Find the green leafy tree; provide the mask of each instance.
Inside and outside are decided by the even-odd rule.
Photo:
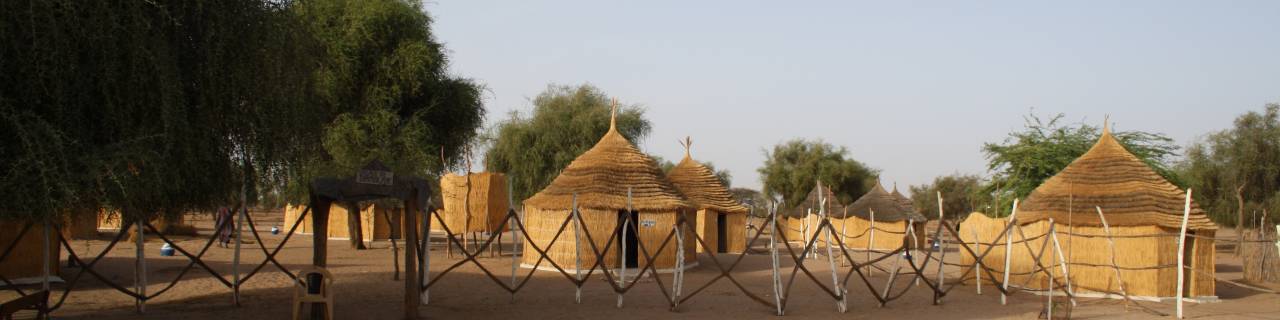
[[[1024,130],[1013,132],[1001,143],[984,143],[982,150],[988,161],[988,167],[994,174],[984,192],[995,198],[997,203],[995,215],[1000,216],[1007,215],[1014,198],[1024,198],[1043,182],[1063,169],[1074,160],[1089,150],[1101,135],[1099,127],[1084,124],[1066,125],[1062,124],[1063,114],[1057,114],[1046,121],[1031,113],[1025,119]],[[1181,185],[1181,181],[1170,168],[1170,163],[1179,149],[1172,139],[1162,134],[1136,131],[1112,133],[1123,146],[1162,176],[1175,184]]]
[[[309,69],[305,37],[280,10],[288,3],[250,0],[112,2],[47,0],[0,2],[0,119],[0,185],[5,191],[0,199],[0,218],[53,219],[75,211],[94,215],[102,206],[121,211],[128,221],[209,208],[230,201],[253,175],[244,162],[282,163],[295,137],[307,135],[287,117],[303,119],[312,112],[306,102]]]
[[[592,147],[608,131],[611,106],[609,97],[601,90],[591,85],[571,86],[551,85],[534,99],[532,113],[526,116],[518,112],[509,113],[509,118],[499,123],[486,136],[493,146],[487,151],[484,164],[487,171],[507,173],[515,200],[526,199],[545,187],[574,159]],[[643,110],[636,106],[620,106],[617,116],[617,128],[620,134],[633,142],[646,136],[652,128],[647,120],[643,118]]]
[[[912,201],[917,209],[928,218],[932,219],[938,216],[938,205],[937,200],[938,192],[942,193],[945,218],[950,219],[961,219],[972,212],[986,210],[979,206],[990,205],[990,199],[983,191],[983,180],[977,175],[955,173],[950,175],[936,177],[931,183],[922,185],[914,185],[910,187]]]
[[[1267,104],[1261,112],[1251,111],[1237,117],[1232,128],[1212,133],[1203,139],[1191,145],[1183,162],[1179,164],[1179,171],[1189,182],[1199,203],[1216,223],[1239,227],[1257,224],[1255,214],[1266,208],[1273,217],[1280,210],[1280,104]]]
[[[764,187],[762,192],[767,196],[781,196],[783,200],[783,207],[792,207],[802,202],[819,180],[830,187],[841,203],[849,203],[869,190],[877,177],[879,172],[851,158],[847,149],[843,147],[837,147],[825,142],[797,139],[773,146],[772,151],[765,150],[766,161],[759,170]]]
[[[321,144],[323,149],[301,165],[302,169],[295,173],[294,198],[300,200],[302,191],[317,176],[349,176],[369,161],[379,160],[398,173],[433,179],[450,163],[456,163],[466,144],[476,136],[484,115],[481,99],[481,87],[472,80],[448,75],[448,61],[443,48],[433,37],[430,26],[431,20],[418,2],[395,0],[317,0],[295,4],[291,10],[318,42],[321,49],[319,66],[313,76],[318,101],[332,118],[325,127]],[[352,214],[350,224],[353,247],[362,248],[359,219]],[[357,209],[357,204],[347,203],[349,209]]]

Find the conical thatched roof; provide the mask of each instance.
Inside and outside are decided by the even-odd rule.
[[[689,201],[697,209],[709,209],[723,213],[746,213],[748,209],[736,201],[726,188],[710,169],[701,163],[692,159],[688,150],[690,143],[686,138],[686,154],[682,161],[678,164],[667,174],[667,178]]]
[[[845,211],[845,206],[841,204],[834,192],[827,186],[818,183],[807,195],[802,203],[792,208],[789,216],[800,218],[804,217],[811,213],[816,215],[822,212],[821,207],[825,199],[825,212],[832,217],[842,217]]]
[[[611,118],[610,129],[597,144],[574,160],[545,188],[524,202],[523,204],[542,209],[567,210],[572,206],[573,197],[576,193],[579,207],[601,209],[627,209],[627,194],[630,187],[632,198],[632,208],[644,211],[664,211],[691,207],[683,197],[665,178],[654,160],[640,151],[616,130],[616,120]],[[614,112],[616,118],[616,104]]]
[[[1186,192],[1167,181],[1121,145],[1110,132],[1109,128],[1104,128],[1102,136],[1092,148],[1056,175],[1047,180],[1030,194],[1019,207],[1018,220],[1022,222],[1032,222],[1052,218],[1063,224],[1070,220],[1073,224],[1101,225],[1094,206],[1101,207],[1110,225],[1129,226],[1154,225],[1180,229]],[[1187,228],[1194,230],[1214,230],[1217,226],[1207,218],[1199,206],[1193,202]]]
[[[910,209],[911,212],[919,212],[915,207],[914,203],[911,199],[900,193],[897,187],[896,182],[891,193],[895,197],[899,204],[906,208]]]
[[[919,221],[925,221],[924,217],[920,215],[909,205],[905,205],[902,200],[906,198],[900,194],[897,196],[885,190],[878,181],[877,181],[871,190],[862,196],[849,206],[847,212],[847,216],[855,216],[867,220],[871,220],[870,212],[875,210],[875,221],[902,221],[911,219]]]

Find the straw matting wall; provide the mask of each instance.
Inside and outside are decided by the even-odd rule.
[[[718,225],[718,219],[722,218],[726,220],[725,225],[726,244],[725,252],[730,253],[740,253],[745,251],[746,233],[746,215],[742,214],[726,214],[722,216],[717,212],[711,209],[702,209],[697,212],[696,225],[696,229],[698,234],[712,251],[719,252],[718,243],[719,238]],[[695,249],[699,252],[704,252],[708,250],[700,245]]]
[[[569,272],[576,270],[579,257],[584,271],[595,263],[596,256],[586,235],[575,232],[575,221],[570,222],[552,246],[551,240],[571,213],[567,210],[543,210],[530,206],[526,206],[527,217],[525,223],[533,243],[547,251],[547,257]],[[618,244],[621,235],[615,236],[613,242],[607,242],[620,221],[618,210],[584,208],[579,210],[583,223],[579,228],[590,233],[591,239],[595,241],[596,248],[602,252],[608,247],[603,263],[608,268],[618,268],[621,249]],[[676,212],[645,212],[641,211],[634,230],[638,230],[637,239],[653,255],[676,224]],[[655,267],[660,270],[665,269],[673,269],[675,265],[676,240],[673,238],[662,252],[656,255]],[[686,264],[691,266],[695,261],[695,240],[688,234],[692,228],[685,230],[684,249]],[[522,256],[522,265],[526,267],[534,265],[541,255],[527,254]],[[637,266],[644,267],[647,262],[643,253],[637,255]],[[524,252],[535,252],[530,243],[526,242]],[[539,269],[551,269],[550,263],[543,262]],[[688,222],[694,221],[693,215],[687,215]],[[638,246],[627,250],[639,250]]]
[[[505,174],[482,172],[472,173],[462,176],[450,173],[441,178],[440,182],[443,201],[443,216],[450,230],[455,233],[468,232],[489,232],[506,230],[497,230],[506,216],[509,207],[506,180]],[[468,183],[471,187],[468,194]]]
[[[1177,247],[1176,230],[1158,226],[1121,226],[1110,228],[1115,244],[1115,264],[1120,267],[1126,293],[1132,296],[1149,297],[1171,297],[1176,295],[1177,274],[1176,267]],[[1070,279],[1077,292],[1099,292],[1120,293],[1112,261],[1112,252],[1103,228],[1057,223],[1055,227],[1063,255],[1069,262]],[[1040,260],[1043,266],[1052,267],[1058,284],[1063,284],[1061,267],[1055,264],[1056,259],[1051,238],[1046,235],[1049,230],[1048,220],[1021,225],[1026,238],[1015,229],[1011,231],[1013,244],[1010,265],[1010,284],[1038,289],[1046,289],[1048,282],[1043,273],[1028,274],[1037,268],[1032,252],[1039,254],[1042,246],[1047,246]],[[979,254],[994,245],[983,261],[996,277],[1003,277],[1006,240],[997,238],[1007,223],[1006,219],[990,218],[980,213],[973,213],[960,225],[960,238]],[[1188,260],[1193,269],[1213,274],[1213,240],[1188,237]],[[1190,297],[1214,296],[1213,279],[1196,272],[1188,272],[1187,290]],[[965,278],[966,283],[973,283],[975,275],[981,274],[984,284],[995,284],[1001,279],[993,279],[976,269]],[[975,264],[975,257],[961,250],[961,263],[967,265]],[[1174,233],[1174,237],[1131,237],[1136,236],[1165,234]],[[1199,235],[1213,237],[1211,230]]]
[[[1242,244],[1241,252],[1243,257],[1244,278],[1248,281],[1258,283],[1265,282],[1276,283],[1280,283],[1280,246],[1276,246],[1276,237],[1268,237],[1256,231],[1247,231],[1245,234],[1245,239],[1253,240]]]
[[[76,214],[66,219],[63,229],[63,234],[70,239],[92,239],[98,237],[98,225],[99,221],[96,214],[90,212],[87,214]]]
[[[844,236],[841,240],[849,250],[865,250],[868,246],[868,242],[872,241],[870,232],[871,222],[854,216],[842,219],[830,219],[834,232],[832,237],[839,237],[843,232]],[[909,242],[909,236],[907,232],[908,221],[881,221],[877,220],[874,224],[876,228],[872,249],[879,251],[890,251],[898,249]],[[927,237],[923,225],[915,225],[917,248],[925,248]],[[818,235],[818,243],[826,244],[825,233]],[[833,238],[833,242],[837,240]]]
[[[42,224],[33,224],[24,236],[20,240],[16,237],[23,227],[23,223],[12,221],[0,221],[0,250],[6,248],[16,240],[19,241],[6,258],[0,262],[0,274],[11,280],[34,277],[38,279],[42,274],[42,252],[44,245],[41,237],[44,231]],[[59,242],[57,240],[56,233],[50,231],[49,242],[50,246],[49,250],[50,256],[49,266],[51,275],[58,275],[60,252]]]
[[[395,220],[401,219],[398,208],[387,208],[380,205],[374,204],[363,208],[360,214],[362,238],[365,241],[390,239],[392,226],[387,219],[388,215]],[[346,207],[338,204],[333,204],[330,209],[328,220],[328,239],[350,239],[351,235],[349,231],[348,214]],[[290,205],[285,208],[285,220],[281,227],[287,230],[296,221],[304,206],[296,205]],[[308,213],[296,232],[302,234],[314,234],[312,223],[313,213]]]
[[[1185,192],[1167,181],[1121,145],[1107,128],[1091,149],[1034,190],[1019,207],[1019,221],[1028,222],[1053,219],[1066,222],[1069,215],[1074,212],[1074,224],[1101,226],[1096,215],[1078,213],[1093,213],[1098,205],[1103,209],[1111,226],[1159,226],[1169,228],[1180,228],[1185,204]],[[1210,221],[1198,205],[1193,202],[1188,223],[1188,230],[1216,230],[1217,225]]]

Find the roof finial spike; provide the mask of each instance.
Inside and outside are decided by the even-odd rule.
[[[691,144],[692,146],[691,137],[686,135],[686,139],[681,143],[682,145],[685,149],[685,158],[691,158],[691,152],[690,154]]]
[[[1111,133],[1109,117],[1109,113],[1108,115],[1104,115],[1104,120],[1103,135],[1107,135]]]
[[[616,119],[618,104],[616,97],[612,99],[611,107],[610,124],[610,131],[616,131]]]
[[[898,192],[898,189],[896,181],[894,181],[893,184],[893,190],[894,192]]]

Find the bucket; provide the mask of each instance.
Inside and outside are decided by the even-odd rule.
[[[166,243],[160,248],[160,255],[163,256],[173,256],[175,251],[175,250],[170,244]]]

